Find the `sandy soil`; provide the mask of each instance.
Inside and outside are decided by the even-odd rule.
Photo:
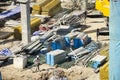
[[[20,70],[21,69],[16,69],[12,66],[14,65],[7,65],[9,66],[2,67],[0,70],[2,73],[2,78],[5,80],[45,80],[47,79],[43,78],[47,76],[49,79],[52,75],[54,70],[57,69],[58,69],[58,68],[52,69],[49,70],[51,71],[46,71],[36,72],[34,73],[31,71],[34,70],[34,68],[30,69]],[[68,69],[63,69],[59,68],[59,69],[63,70],[64,71],[66,76],[67,76],[68,80],[79,80],[89,78],[86,80],[99,80],[98,78],[98,74],[96,74],[92,71],[94,70],[90,68],[88,68],[78,66],[74,66]],[[52,68],[51,67],[51,66],[44,64],[40,66],[41,70],[46,69]]]

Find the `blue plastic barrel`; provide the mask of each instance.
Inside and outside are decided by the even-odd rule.
[[[57,48],[56,42],[52,42],[51,47],[52,45],[52,50],[56,50]]]
[[[84,44],[82,40],[78,38],[74,38],[76,39],[73,39],[74,44],[73,47],[76,48],[82,47]]]
[[[62,49],[62,46],[60,42],[56,42],[57,48],[58,49]]]
[[[62,47],[61,43],[57,41],[58,42],[52,42],[52,50],[62,49]]]

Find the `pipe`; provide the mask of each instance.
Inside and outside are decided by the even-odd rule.
[[[120,0],[111,0],[110,3],[110,20],[109,24],[110,38],[110,44],[109,49],[110,47],[109,52],[109,80],[120,80]]]

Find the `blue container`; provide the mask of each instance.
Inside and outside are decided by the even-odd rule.
[[[18,14],[20,13],[20,6],[16,7],[13,9],[5,11],[1,13],[0,14],[0,20],[13,18],[14,17]]]
[[[65,46],[70,47],[70,38],[68,37],[63,38],[65,39]]]
[[[51,57],[49,56],[51,56],[48,52],[46,55],[46,63],[50,65],[51,63]]]
[[[60,42],[56,42],[57,46],[57,49],[62,49],[62,46]]]
[[[82,47],[84,44],[82,40],[78,38],[74,38],[76,39],[73,39],[74,44],[73,47],[76,48]]]
[[[52,50],[56,50],[57,48],[56,42],[52,42],[51,47],[52,45]]]
[[[51,53],[50,60],[51,58],[50,62],[51,60],[50,64],[51,66],[55,66],[53,65],[58,64],[63,62],[67,59],[65,59],[66,54],[64,53],[59,54],[55,53],[58,55],[52,54]]]
[[[52,42],[52,50],[62,49],[62,46],[60,42]]]
[[[58,50],[60,49],[52,51],[51,50],[48,54],[47,52],[46,59],[46,63],[52,66],[54,66],[54,65],[62,62],[66,60],[66,54],[64,50]]]

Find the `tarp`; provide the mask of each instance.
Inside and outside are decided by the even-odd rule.
[[[6,56],[10,56],[12,54],[10,50],[6,48],[0,51],[0,55]]]
[[[0,14],[0,20],[7,19],[7,18],[11,18],[11,17],[16,15],[16,14],[20,13],[20,6],[18,6],[13,9],[8,10],[1,13]]]

